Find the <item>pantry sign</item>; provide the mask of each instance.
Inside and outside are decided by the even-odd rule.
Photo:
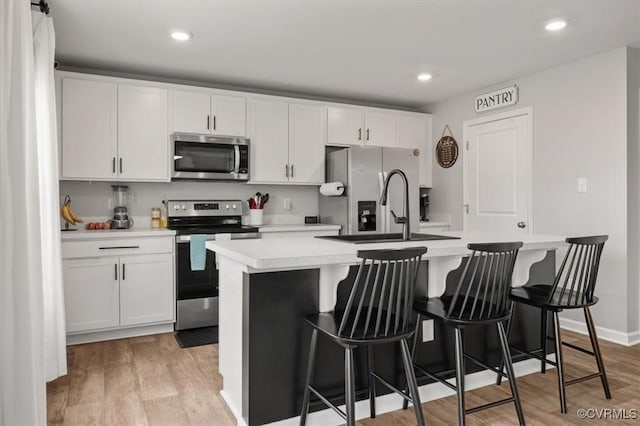
[[[479,113],[508,106],[515,105],[518,101],[518,88],[516,84],[512,86],[506,87],[489,93],[478,96],[475,99],[475,111]]]

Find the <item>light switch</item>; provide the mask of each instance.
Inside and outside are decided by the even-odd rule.
[[[422,341],[425,342],[433,341],[434,339],[434,321],[432,320],[423,320],[422,323]]]
[[[290,210],[291,208],[291,202],[290,198],[284,198],[283,201],[283,206],[285,210]]]
[[[587,178],[585,177],[580,177],[582,178],[578,178],[578,185],[577,192],[583,193],[587,192]]]

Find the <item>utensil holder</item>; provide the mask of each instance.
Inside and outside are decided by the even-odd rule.
[[[255,226],[259,226],[263,225],[263,209],[250,209],[249,214],[249,225]]]

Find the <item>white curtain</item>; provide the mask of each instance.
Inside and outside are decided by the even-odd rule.
[[[54,74],[53,65],[54,61],[55,39],[52,18],[34,10],[33,15],[35,110],[38,155],[40,210],[44,304],[44,355],[46,380],[50,381],[67,373],[64,302],[62,275],[60,223],[59,216],[59,190],[58,153]]]
[[[45,321],[45,295],[49,306],[58,306],[52,311],[62,311],[59,299],[61,299],[59,247],[56,255],[54,239],[58,225],[47,228],[50,218],[44,219],[42,212],[51,215],[51,197],[57,196],[57,172],[49,156],[56,155],[55,136],[50,83],[34,82],[47,72],[41,69],[47,60],[51,69],[52,60],[46,59],[41,49],[48,50],[51,56],[53,47],[52,31],[33,26],[30,3],[23,0],[1,0],[0,5],[0,425],[46,425],[46,396],[45,379],[64,372],[64,362],[56,345],[55,356],[51,355],[51,343],[64,341],[63,322],[48,309]],[[45,374],[45,352],[48,359],[47,365],[54,365],[59,373]],[[34,45],[33,29],[37,31],[38,47]],[[52,185],[56,187],[54,194],[44,194]],[[53,178],[43,189],[40,182]],[[47,165],[41,174],[40,166]]]

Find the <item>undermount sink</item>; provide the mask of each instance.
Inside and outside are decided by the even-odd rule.
[[[395,242],[403,242],[402,235],[401,233],[391,233],[387,234],[375,234],[353,235],[321,236],[315,236],[318,238],[333,240],[357,244]],[[440,235],[416,233],[412,233],[409,241],[425,241],[442,240],[459,239],[459,237],[446,236]]]

